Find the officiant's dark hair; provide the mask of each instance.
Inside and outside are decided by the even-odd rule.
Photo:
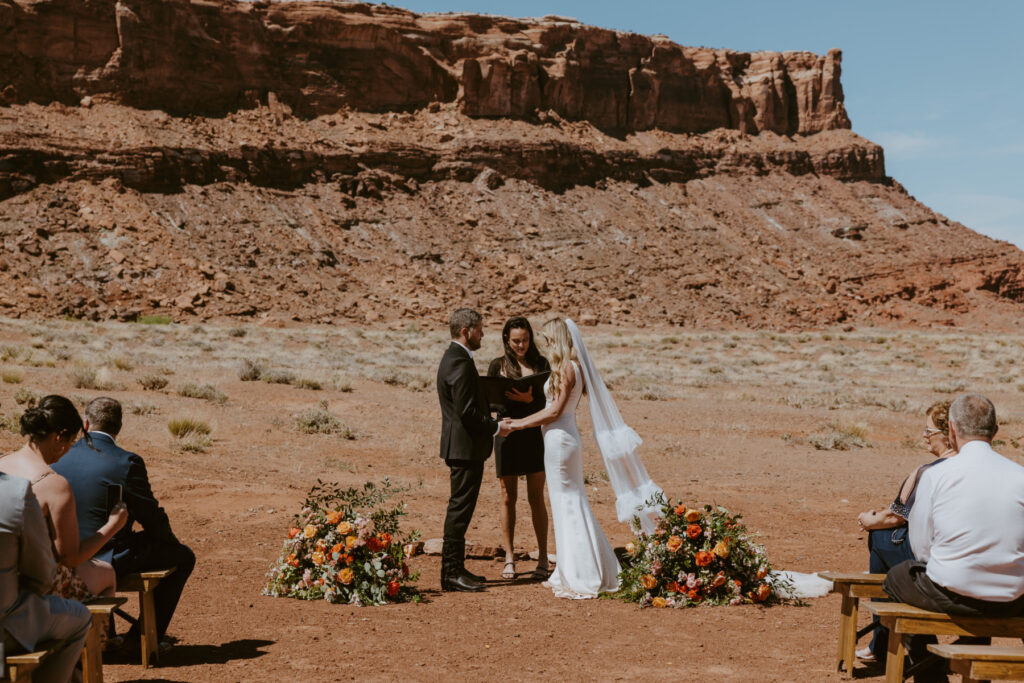
[[[508,378],[519,378],[523,376],[516,356],[509,344],[510,334],[513,329],[525,329],[529,334],[530,340],[526,355],[526,363],[536,372],[542,372],[548,370],[548,362],[540,353],[535,342],[535,335],[529,322],[525,317],[518,316],[508,319],[502,330],[502,339],[504,347],[504,356],[502,360],[502,373]]]

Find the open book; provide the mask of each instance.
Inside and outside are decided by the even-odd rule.
[[[534,400],[543,395],[544,384],[550,374],[549,370],[520,378],[509,378],[501,376],[480,376],[480,382],[488,403],[493,406],[504,406],[511,401],[505,397],[505,392],[512,388],[524,392],[532,387],[532,395]]]

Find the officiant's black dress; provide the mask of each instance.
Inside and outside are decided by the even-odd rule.
[[[523,475],[544,471],[544,449],[542,432],[540,426],[513,432],[505,437],[494,437],[494,450],[497,477]],[[508,401],[505,407],[492,406],[497,411],[499,420],[505,417],[516,419],[528,416],[544,408],[546,402],[543,394],[535,394],[530,404]],[[488,376],[501,376],[502,360],[501,356],[490,363],[487,372]],[[547,360],[541,357],[540,367],[534,369],[537,373],[549,371],[550,366]]]

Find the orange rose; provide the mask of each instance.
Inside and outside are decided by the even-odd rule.
[[[293,567],[299,567],[299,562],[297,558],[295,553],[293,553],[288,556],[287,560],[287,564]]]
[[[323,564],[325,558],[322,552],[317,551],[312,554],[312,560],[315,565],[319,566]]]
[[[759,568],[756,575],[758,579],[763,579],[767,575],[767,571],[766,568],[762,567],[760,568]]]
[[[669,592],[680,593],[686,593],[677,581],[672,581],[667,584],[666,587]]]
[[[697,524],[690,524],[687,528],[686,533],[689,539],[696,539],[701,535],[702,531],[701,527]]]
[[[685,514],[684,517],[687,522],[691,523],[699,521],[701,519],[701,515],[700,511],[693,509],[688,509]]]
[[[643,575],[640,580],[645,589],[650,590],[657,586],[657,581],[655,577],[651,575]]]
[[[666,607],[666,600],[661,597],[657,597],[652,600],[652,606],[656,608],[662,608]]]
[[[755,592],[755,596],[756,600],[760,602],[766,600],[770,596],[771,592],[771,588],[766,584],[760,584],[757,588]]]
[[[628,542],[625,547],[625,549],[630,555],[634,554],[636,550],[635,546],[632,542]]]
[[[688,599],[692,601],[696,601],[699,599],[699,595],[696,589],[691,589],[687,594]]]
[[[346,555],[344,558],[346,565],[350,565],[353,563],[354,559],[351,555]]]
[[[344,549],[344,543],[336,543],[331,549],[331,554],[342,554]]]
[[[311,524],[306,526],[303,532],[304,537],[308,539],[313,537],[316,533],[316,527]]]
[[[714,557],[712,553],[705,551],[699,551],[695,557],[695,561],[698,567],[702,567],[707,566],[713,561]]]
[[[713,579],[711,583],[712,587],[716,588],[724,584],[727,580],[725,576],[724,572],[719,572]]]
[[[315,545],[315,549],[323,553],[327,548],[327,542],[322,538],[316,541]]]
[[[669,537],[666,546],[669,550],[674,552],[679,550],[683,543],[682,539],[675,535]]]
[[[712,552],[720,558],[726,558],[730,552],[728,543],[725,541],[721,541],[716,544],[712,550]]]
[[[301,531],[299,528],[295,527],[291,527],[288,532],[288,538],[291,539],[295,538]]]
[[[352,524],[346,521],[341,521],[336,527],[336,532],[341,535],[345,536],[350,534],[353,530]]]
[[[392,581],[387,584],[387,595],[391,597],[397,595],[400,589],[400,584],[396,581]]]
[[[680,504],[674,509],[674,513],[679,516],[683,516],[685,514],[686,510],[686,509],[685,505]]]
[[[371,552],[377,552],[382,549],[382,545],[380,541],[375,537],[371,535],[366,542],[367,546]]]
[[[342,513],[339,511],[329,511],[326,516],[327,523],[331,525],[337,525],[341,521],[342,517]]]
[[[391,533],[383,532],[377,536],[383,546],[386,547],[390,545],[392,540]]]
[[[351,569],[345,568],[338,572],[337,577],[337,581],[346,585],[351,584],[354,578],[354,573]]]
[[[357,544],[358,538],[352,535],[347,536],[345,541],[346,543],[346,548],[352,548]]]

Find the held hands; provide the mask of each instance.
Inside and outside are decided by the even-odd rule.
[[[511,418],[506,417],[499,422],[499,427],[498,436],[502,437],[506,436],[513,431]]]
[[[117,533],[124,526],[128,519],[128,514],[126,506],[123,502],[118,502],[112,509],[108,518],[108,524],[113,525],[113,533]]]
[[[522,403],[530,403],[533,401],[532,390],[532,386],[525,391],[519,391],[514,388],[511,388],[505,392],[505,397],[511,400]]]

